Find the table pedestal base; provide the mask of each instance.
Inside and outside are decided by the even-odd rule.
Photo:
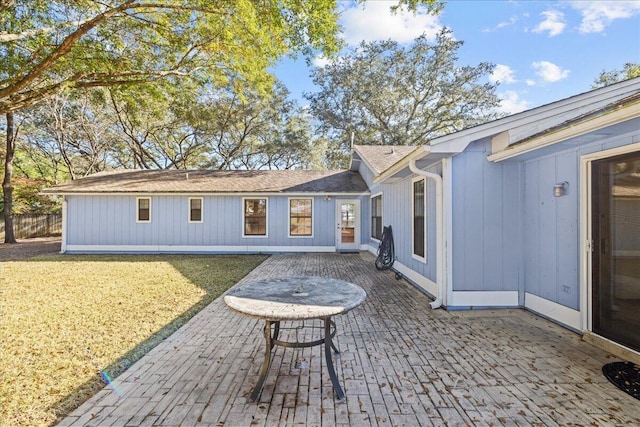
[[[266,344],[265,351],[265,357],[260,371],[258,380],[250,396],[251,401],[256,401],[259,397],[261,393],[271,365],[273,346],[279,346],[293,348],[305,348],[324,344],[324,350],[327,369],[332,382],[333,388],[339,400],[344,399],[344,393],[339,383],[335,370],[331,353],[331,348],[335,353],[339,353],[332,340],[336,333],[336,326],[329,316],[321,319],[324,325],[324,331],[323,338],[314,341],[306,342],[296,342],[282,341],[278,339],[280,331],[280,321],[275,321],[267,320],[264,329],[264,335]]]

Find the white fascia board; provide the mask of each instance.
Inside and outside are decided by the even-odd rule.
[[[463,151],[471,142],[507,131],[512,131],[522,126],[528,126],[532,123],[551,117],[558,116],[585,106],[590,106],[589,110],[598,109],[592,106],[596,104],[601,107],[609,103],[631,95],[635,92],[640,90],[640,77],[594,90],[541,106],[470,128],[433,139],[430,143],[433,152],[450,152],[454,153]],[[583,111],[575,114],[580,115]]]
[[[487,157],[488,161],[497,162],[505,160],[563,141],[586,134],[590,132],[623,122],[640,116],[640,103],[636,103],[625,108],[608,113],[583,122],[578,123],[561,128],[556,131],[532,139],[528,141],[488,156]]]

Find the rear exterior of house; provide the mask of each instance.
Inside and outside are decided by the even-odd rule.
[[[354,146],[350,171],[188,171],[133,171],[97,175],[49,189],[47,193],[64,195],[62,252],[152,252],[228,253],[323,252],[368,250],[376,254],[384,226],[392,226],[395,244],[395,270],[435,299],[431,306],[460,309],[524,307],[576,331],[593,341],[640,361],[640,78],[622,82],[445,136],[419,147]]]
[[[382,222],[393,227],[397,270],[449,309],[524,307],[577,331],[584,332],[588,338],[613,345],[638,356],[640,352],[640,79],[633,79],[436,139],[427,146],[417,147],[383,170],[376,170],[374,164],[379,156],[392,156],[390,148],[381,146],[375,154],[369,147],[355,147],[351,170],[359,170],[370,188],[372,208],[381,205]],[[377,246],[376,231],[371,229],[369,247],[372,253]]]
[[[64,195],[63,210],[64,219],[62,251],[69,253],[255,253],[359,251],[362,246],[360,230],[363,218],[368,218],[368,205],[362,202],[369,197],[366,186],[359,174],[343,171],[122,171],[93,175],[46,191]]]

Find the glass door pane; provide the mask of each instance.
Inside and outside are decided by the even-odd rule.
[[[592,265],[592,326],[593,332],[633,349],[640,351],[640,152],[636,152],[592,162],[592,230],[593,242]]]
[[[341,218],[341,243],[355,243],[355,204],[348,202],[342,202],[340,206]]]

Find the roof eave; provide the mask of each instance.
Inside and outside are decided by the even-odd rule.
[[[412,160],[418,160],[424,157],[428,156],[432,148],[429,144],[417,147],[395,163],[390,167],[383,171],[381,173],[374,177],[373,182],[375,183],[379,183],[383,182],[392,176],[405,169]]]
[[[498,162],[510,159],[520,155],[576,137],[609,126],[617,124],[636,117],[640,117],[640,101],[633,104],[581,122],[575,123],[569,123],[552,131],[530,139],[523,143],[507,147],[503,150],[487,156],[488,161]]]

